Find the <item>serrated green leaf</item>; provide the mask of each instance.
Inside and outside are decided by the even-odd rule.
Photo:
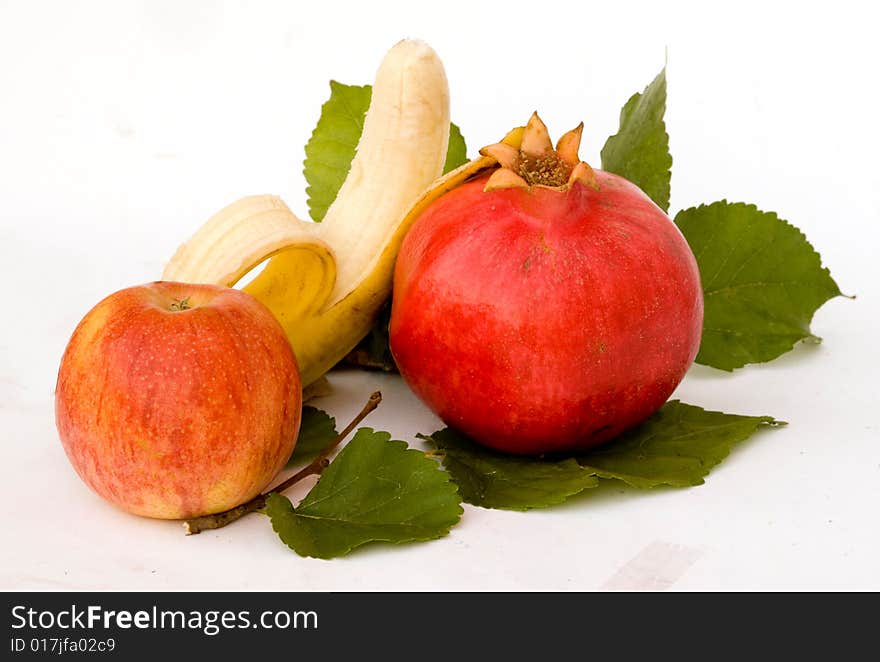
[[[602,169],[624,177],[638,186],[665,212],[669,207],[672,159],[669,149],[669,137],[666,131],[664,117],[666,106],[666,76],[665,67],[642,93],[635,93],[627,102],[621,112],[618,133],[608,138],[601,152]]]
[[[360,86],[342,84],[336,81],[330,81],[331,96],[322,106],[320,118],[305,148],[304,175],[307,182],[307,202],[312,220],[321,221],[335,198],[350,168],[363,128],[366,113],[369,107],[372,89],[370,85]]]
[[[661,485],[684,487],[702,484],[709,471],[728,455],[732,447],[750,436],[762,426],[785,425],[769,416],[742,416],[713,411],[671,400],[641,425],[609,443],[578,457],[579,464],[602,478],[621,480],[637,488],[649,488]]]
[[[359,86],[342,84],[336,81],[330,81],[331,96],[322,106],[320,118],[305,148],[304,175],[308,185],[306,190],[310,215],[314,221],[321,221],[337,195],[348,173],[362,133],[366,114],[370,104],[372,89],[370,85]],[[446,160],[446,171],[453,169],[466,161],[466,146],[463,137],[457,125],[451,124],[449,143]]]
[[[598,485],[598,481],[591,470],[584,469],[572,458],[555,460],[507,455],[479,446],[457,431],[446,428],[429,436],[419,435],[441,451],[443,464],[453,477],[465,502],[482,507],[515,510],[525,510],[555,505],[584,490]]]
[[[686,238],[698,262],[704,294],[704,328],[696,362],[725,370],[732,370],[747,364],[769,361],[792,349],[795,344],[807,338],[815,339],[810,330],[810,324],[815,311],[828,300],[842,294],[827,269],[822,267],[820,257],[799,230],[771,212],[760,211],[754,205],[721,201],[684,210],[676,215],[675,222]]]
[[[448,147],[446,157],[443,173],[447,173],[462,165],[468,161],[466,144],[459,127],[451,122]]]
[[[518,510],[551,506],[598,484],[597,478],[621,480],[637,488],[647,488],[663,485],[684,487],[702,484],[710,470],[728,455],[732,446],[748,437],[761,427],[784,424],[768,416],[743,416],[711,411],[671,400],[640,426],[593,451],[565,457],[523,457],[499,453],[478,445],[459,432],[446,428],[429,436],[418,435],[439,449],[445,467],[450,473],[465,501],[482,507]]]
[[[302,407],[302,419],[296,445],[290,459],[288,461],[288,465],[299,463],[319,453],[335,439],[338,434],[335,425],[335,419],[322,410],[307,405]]]
[[[326,469],[314,487],[296,508],[283,495],[273,494],[267,498],[266,511],[281,539],[298,554],[327,559],[343,555],[364,544],[376,541],[399,543],[428,540],[444,536],[459,520],[462,513],[458,491],[447,473],[421,451],[409,449],[404,442],[391,440],[388,433],[362,427]]]

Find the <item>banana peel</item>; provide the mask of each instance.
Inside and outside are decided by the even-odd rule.
[[[245,274],[268,260],[264,269],[243,289],[268,307],[281,324],[295,352],[304,388],[316,383],[366,336],[391,292],[394,263],[405,234],[420,213],[436,199],[482,171],[498,166],[493,156],[482,156],[440,177],[446,156],[450,120],[448,86],[441,60],[431,48],[420,41],[404,40],[389,51],[379,68],[359,145],[348,176],[321,224],[299,220],[278,196],[248,196],[230,205],[208,220],[175,254],[163,272],[162,280],[234,286]],[[522,138],[522,128],[512,130],[503,141],[518,147]]]

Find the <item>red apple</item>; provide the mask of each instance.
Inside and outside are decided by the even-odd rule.
[[[104,299],[88,313],[75,330],[62,358],[56,389],[56,423],[65,451],[80,477],[102,497],[133,514],[166,519],[186,518],[223,511],[255,497],[283,467],[294,447],[301,417],[301,386],[294,354],[279,323],[261,303],[243,292],[218,286],[157,282],[118,291]]]
[[[547,186],[533,185],[514,171],[494,175],[498,189],[485,176],[473,179],[439,198],[418,217],[403,243],[396,265],[390,333],[391,350],[407,384],[443,421],[485,445],[506,452],[529,454],[586,449],[608,440],[645,419],[665,402],[692,363],[700,343],[703,307],[698,268],[687,243],[670,219],[638,187],[611,173],[561,165],[563,175],[585,180]]]

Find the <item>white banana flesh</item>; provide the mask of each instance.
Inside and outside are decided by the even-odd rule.
[[[363,131],[351,169],[337,197],[320,224],[299,220],[277,196],[256,196],[245,198],[220,211],[177,251],[163,273],[164,280],[232,286],[249,271],[269,258],[266,267],[244,289],[262,302],[278,317],[296,353],[303,386],[316,381],[343,357],[368,333],[381,306],[390,294],[394,262],[404,235],[415,216],[409,212],[443,170],[449,134],[449,90],[444,70],[438,55],[422,41],[404,40],[389,51],[378,70]]]

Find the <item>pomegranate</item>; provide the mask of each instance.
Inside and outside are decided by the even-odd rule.
[[[583,124],[562,137],[554,150],[545,125],[535,113],[525,128],[511,132],[504,142],[480,150],[494,166],[441,196],[421,213],[406,236],[396,263],[390,333],[391,349],[404,379],[422,401],[448,424],[488,447],[516,454],[537,454],[588,449],[611,439],[647,418],[665,402],[690,367],[700,344],[703,305],[698,268],[688,245],[670,218],[636,186],[619,176],[591,168],[577,157]]]

